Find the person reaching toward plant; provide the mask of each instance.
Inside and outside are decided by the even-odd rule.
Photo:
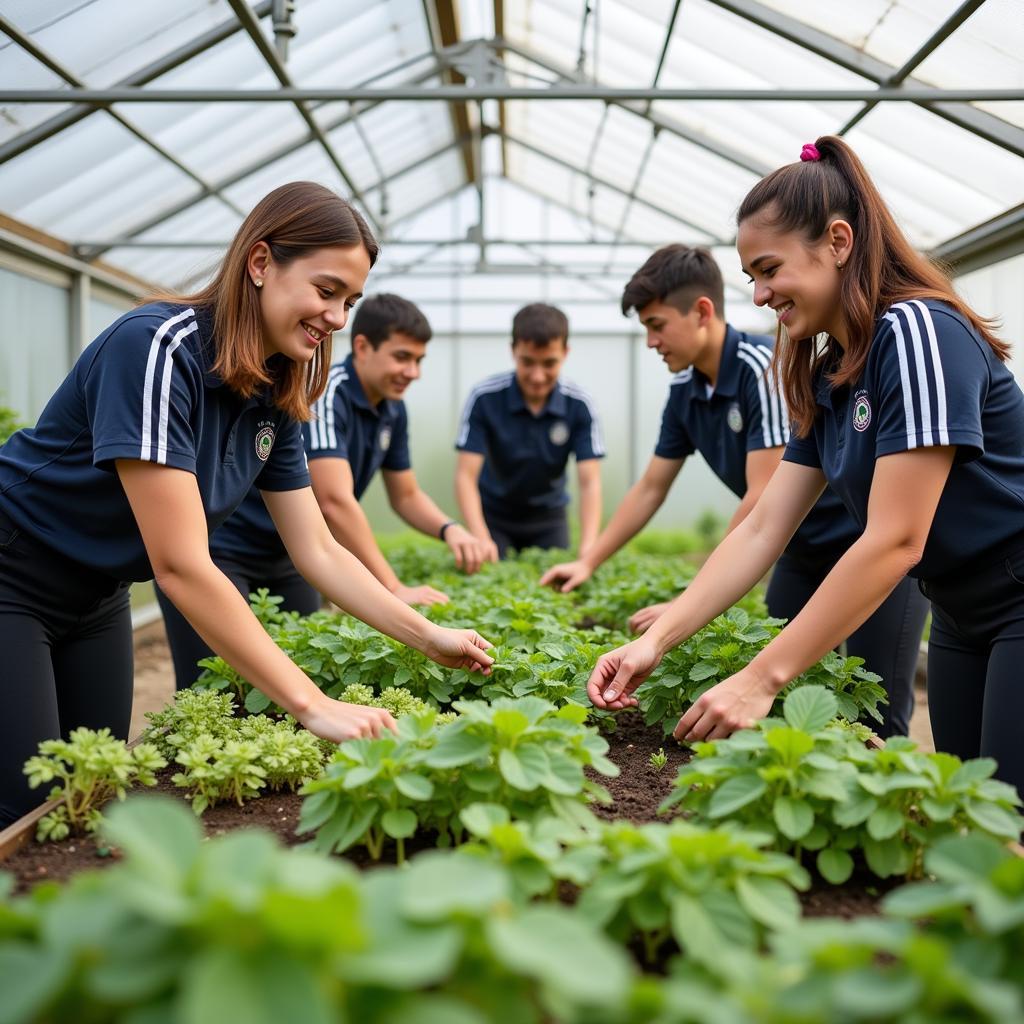
[[[405,586],[381,552],[359,500],[380,469],[391,506],[409,525],[445,542],[453,552],[457,566],[472,574],[488,558],[483,544],[441,510],[418,485],[409,456],[408,419],[402,395],[418,377],[432,331],[417,305],[396,295],[380,294],[362,298],[351,320],[352,351],[345,360],[329,369],[324,393],[313,406],[311,419],[303,424],[303,441],[314,495],[336,541],[355,555],[383,585],[407,604],[447,603],[447,595],[428,585]],[[210,550],[214,562],[245,597],[262,588],[283,598],[282,610],[310,614],[320,608],[321,595],[295,568],[257,487],[253,487],[233,515],[210,536]],[[201,672],[196,663],[212,654],[209,647],[158,586],[157,590],[172,653],[178,690],[191,686]]]
[[[313,182],[294,182],[274,190],[245,218],[212,282],[196,295],[163,297],[123,315],[86,348],[33,427],[17,432],[0,450],[0,642],[6,659],[2,682],[6,711],[0,719],[0,826],[13,820],[33,805],[22,767],[44,739],[68,736],[75,727],[108,728],[120,739],[128,735],[133,685],[129,583],[156,577],[163,591],[216,652],[309,730],[331,741],[378,734],[395,723],[384,710],[330,700],[274,644],[235,587],[210,559],[208,534],[229,516],[254,483],[258,486],[293,562],[309,581],[344,609],[444,665],[489,671],[488,643],[476,631],[445,629],[429,622],[380,584],[361,563],[334,540],[311,491],[299,426],[326,385],[332,333],[343,326],[377,256],[378,245],[361,217],[348,202]]]
[[[781,463],[748,516],[722,541],[695,579],[643,636],[599,658],[587,684],[595,706],[616,709],[636,704],[632,694],[669,648],[687,638],[745,593],[772,565],[828,483],[863,530],[797,616],[745,669],[711,687],[680,719],[674,736],[686,742],[724,737],[764,716],[781,688],[867,619],[909,572],[934,608],[928,667],[929,709],[936,748],[964,758],[995,757],[1000,778],[1024,790],[1024,752],[1019,735],[1024,706],[1019,667],[1024,655],[1024,395],[1006,364],[1010,349],[957,294],[946,276],[907,242],[854,151],[838,137],[826,136],[804,147],[800,160],[774,171],[755,186],[739,208],[737,248],[754,286],[754,301],[777,312],[780,339],[775,358],[794,429]]]
[[[660,507],[688,457],[698,450],[718,477],[741,499],[727,529],[735,529],[751,511],[778,466],[790,433],[788,412],[770,373],[773,339],[738,331],[724,320],[724,281],[710,251],[677,244],[658,249],[625,285],[621,303],[624,315],[634,309],[647,331],[647,347],[657,351],[673,375],[655,451],[642,477],[631,488],[594,544],[575,561],[554,565],[539,580],[567,592],[585,582],[601,564],[641,530]],[[907,735],[914,704],[913,683],[919,645],[928,606],[913,580],[905,577],[867,621],[845,638],[847,655],[863,658],[868,668],[882,676],[889,698],[879,730],[882,735]],[[862,531],[834,492],[827,488],[789,541],[774,567],[765,599],[770,616],[792,620]],[[657,604],[639,610],[628,620],[631,630],[644,632],[669,606]]]

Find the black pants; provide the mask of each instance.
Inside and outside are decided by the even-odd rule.
[[[283,597],[284,601],[279,607],[284,611],[295,611],[302,615],[312,614],[322,606],[321,595],[300,575],[289,558],[247,560],[222,554],[213,554],[213,560],[246,599],[259,588],[266,587],[271,594]],[[202,672],[196,665],[199,660],[212,656],[213,652],[163,592],[154,585],[163,616],[175,672],[177,690],[189,688]]]
[[[998,763],[997,777],[1013,785],[1024,795],[1024,546],[1010,556],[970,572],[921,582],[921,590],[932,601],[933,619],[929,642],[928,673],[929,712],[936,749],[949,752],[965,759],[982,756],[995,758]]]
[[[0,649],[3,659],[0,675],[0,829],[47,799],[49,787],[30,790],[21,768],[43,740],[67,736],[75,727],[109,728],[117,738],[128,739],[133,691],[133,648],[128,586],[67,558],[25,535],[0,511]]]
[[[890,703],[880,708],[884,718],[882,724],[870,723],[880,736],[907,735],[914,706],[913,684],[922,632],[928,611],[928,601],[922,596],[915,581],[906,576],[876,611],[846,641],[846,655],[863,658],[867,669],[881,676]],[[818,588],[840,556],[820,559],[806,559],[784,554],[775,565],[765,600],[771,616],[793,619]]]
[[[518,518],[497,514],[484,508],[484,518],[491,536],[498,548],[500,558],[505,558],[509,549],[521,550],[528,547],[549,548],[569,548],[569,533],[567,516],[564,508],[547,510],[542,513]]]

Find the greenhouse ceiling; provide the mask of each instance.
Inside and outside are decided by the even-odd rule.
[[[0,242],[15,247],[27,236],[60,246],[75,260],[164,286],[189,286],[203,279],[248,209],[271,187],[298,178],[318,180],[355,200],[384,242],[375,282],[426,302],[508,303],[538,288],[551,300],[608,305],[651,247],[673,240],[716,248],[734,298],[748,294],[731,249],[735,209],[756,178],[797,155],[803,143],[825,133],[842,133],[861,155],[916,244],[970,269],[1024,250],[1024,3],[1010,0],[469,0],[0,0]]]

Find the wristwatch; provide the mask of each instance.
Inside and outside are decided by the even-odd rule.
[[[447,520],[440,528],[438,532],[438,536],[440,540],[444,541],[446,532],[452,525],[458,525],[457,520]]]

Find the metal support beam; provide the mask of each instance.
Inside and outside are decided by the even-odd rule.
[[[228,21],[167,54],[116,83],[118,87],[142,86],[171,71],[242,30],[236,18]],[[77,107],[60,113],[9,140],[0,146],[0,165],[96,112],[101,107],[95,106],[91,108]],[[253,7],[254,16],[263,17],[271,11],[273,0],[262,0]]]
[[[499,100],[499,127],[502,134],[501,145],[502,166],[503,176],[508,177],[507,145],[504,136],[507,130],[507,114],[505,102]],[[505,34],[504,0],[493,0],[494,35],[499,40],[503,38]],[[504,50],[496,47],[495,56],[503,65],[504,61]]]
[[[766,102],[906,102],[922,105],[981,102],[1024,102],[1024,88],[991,88],[947,89],[925,86],[829,89],[720,88],[664,88],[603,86],[594,84],[554,83],[544,87],[524,87],[505,85],[444,85],[421,88],[405,85],[386,87],[281,88],[275,89],[145,89],[121,87],[86,89],[0,89],[0,103],[67,103],[90,104],[132,103],[298,103],[331,102],[367,103],[376,101],[443,102],[495,100],[594,100],[614,103],[635,101]]]
[[[204,197],[214,195],[240,215],[245,215],[236,204],[217,190],[203,178],[119,112],[111,108],[105,112],[141,142],[200,186]],[[8,19],[0,14],[0,29],[22,49],[75,88],[85,88],[85,82],[73,73],[40,47]]]
[[[899,70],[825,33],[754,0],[709,0],[714,4],[762,28],[818,55],[879,85],[878,97],[867,96],[864,102],[883,101],[893,92],[903,92],[906,98],[948,121],[1019,156],[1024,156],[1024,130],[988,113],[971,107],[966,104],[990,98],[979,94],[933,99],[920,95],[917,87],[889,88],[884,85],[887,79]]]
[[[228,246],[230,239],[143,240],[126,237],[117,237],[104,240],[84,240],[73,243],[72,248],[86,250],[96,248],[164,249],[222,249]],[[558,248],[592,248],[611,245],[614,240],[588,239],[498,238],[491,237],[483,239],[487,246],[502,245],[547,246]],[[398,247],[416,247],[439,248],[458,246],[479,246],[479,239],[463,238],[440,239],[435,237],[426,239],[403,239],[389,238],[384,242],[389,250]],[[668,244],[673,240],[643,242],[624,239],[620,239],[616,244],[621,248],[637,247],[647,251]]]
[[[986,1],[984,0],[966,0],[957,8],[904,64],[885,79],[883,85],[896,86],[902,84],[918,66],[922,63]],[[843,136],[877,106],[873,101],[863,106],[836,134]]]
[[[246,0],[227,0],[239,21],[268,66],[282,86],[282,91],[294,88],[291,77],[274,48],[262,33],[259,20],[253,13]],[[359,203],[375,231],[380,233],[380,223],[369,207],[361,191],[344,167],[334,149],[304,99],[294,99],[294,104],[297,111],[347,187],[353,199]]]
[[[963,274],[1017,255],[1024,252],[1024,203],[941,244],[931,251],[930,255],[950,266],[955,274]]]

